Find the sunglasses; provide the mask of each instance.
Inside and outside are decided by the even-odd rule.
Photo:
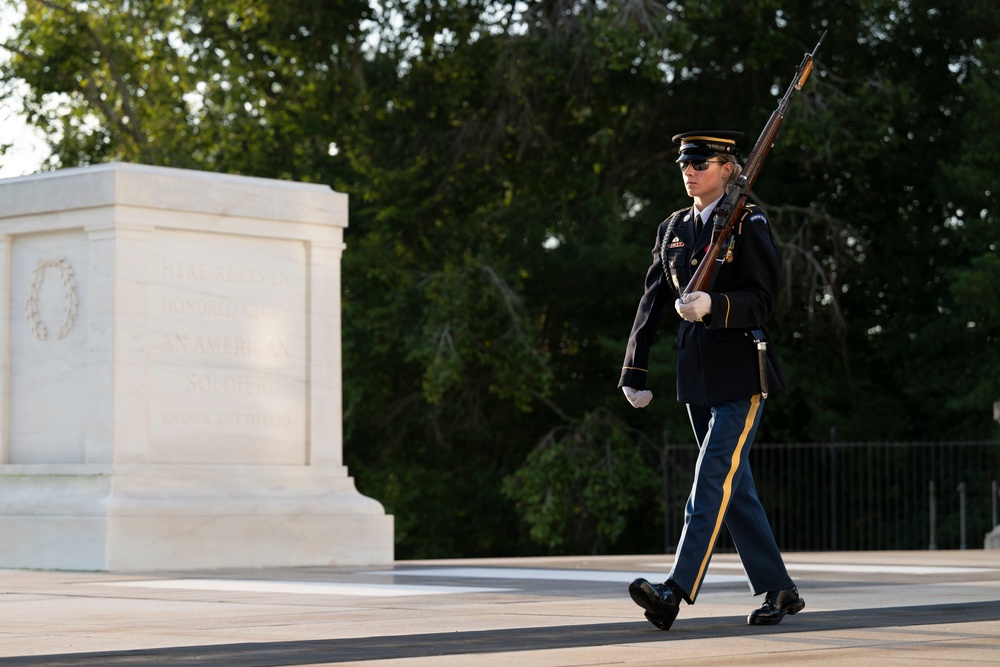
[[[708,169],[710,163],[721,163],[724,161],[716,160],[706,160],[688,161],[677,163],[682,173],[688,166],[692,166],[697,171],[704,171]]]

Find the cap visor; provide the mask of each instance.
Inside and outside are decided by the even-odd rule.
[[[718,155],[718,153],[714,151],[707,151],[689,150],[679,156],[676,162],[684,162],[705,160]]]

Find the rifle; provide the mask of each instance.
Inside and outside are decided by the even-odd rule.
[[[712,240],[704,258],[681,295],[681,303],[685,302],[688,295],[697,291],[708,292],[714,282],[719,256],[731,233],[736,221],[741,215],[750,190],[754,184],[769,153],[795,90],[801,90],[813,68],[813,58],[826,34],[825,30],[812,52],[806,52],[792,82],[781,99],[749,155],[739,177],[716,207],[713,216]]]

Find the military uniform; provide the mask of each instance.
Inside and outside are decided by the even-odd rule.
[[[681,403],[708,406],[761,392],[757,347],[751,333],[762,326],[772,313],[777,293],[780,268],[780,259],[771,237],[766,216],[760,208],[752,204],[747,207],[730,238],[729,248],[721,254],[715,285],[710,293],[713,311],[701,323],[681,321],[676,341],[678,351],[677,396]],[[690,207],[676,212],[659,225],[652,253],[653,260],[646,275],[645,287],[629,339],[619,386],[646,389],[649,353],[665,314],[673,311],[673,305],[704,258],[711,239],[711,225],[706,225],[696,240]],[[785,389],[785,380],[773,345],[768,345],[768,384],[771,392]]]
[[[697,322],[681,321],[677,335],[677,399],[686,405],[700,451],[673,567],[665,584],[651,584],[639,578],[628,589],[636,603],[647,609],[646,618],[662,629],[670,628],[680,598],[692,605],[698,594],[723,523],[727,525],[744,566],[753,595],[768,593],[765,609],[750,615],[750,624],[771,624],[804,606],[785,567],[754,485],[748,458],[767,393],[783,390],[786,384],[774,346],[766,345],[766,356],[759,355],[757,341],[767,341],[763,326],[773,312],[779,284],[780,260],[764,211],[755,205],[746,205],[717,261],[715,283],[707,290],[712,311]],[[619,387],[647,389],[649,352],[666,313],[673,311],[675,302],[706,255],[712,236],[712,225],[707,223],[697,236],[691,207],[674,212],[659,225],[642,295],[627,346]],[[686,148],[682,141],[680,162],[702,160],[723,153],[736,154],[734,133],[690,133],[673,138],[696,137]]]

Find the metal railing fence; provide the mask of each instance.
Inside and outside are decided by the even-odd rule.
[[[1000,479],[1000,441],[916,442],[905,443],[847,442],[752,445],[750,463],[757,489],[768,515],[779,546],[785,551],[954,549],[983,548],[983,537],[997,525],[998,483]],[[698,452],[694,445],[664,445],[665,540],[668,552],[673,551],[683,523],[684,509]],[[735,551],[727,531],[721,536],[716,550]]]

